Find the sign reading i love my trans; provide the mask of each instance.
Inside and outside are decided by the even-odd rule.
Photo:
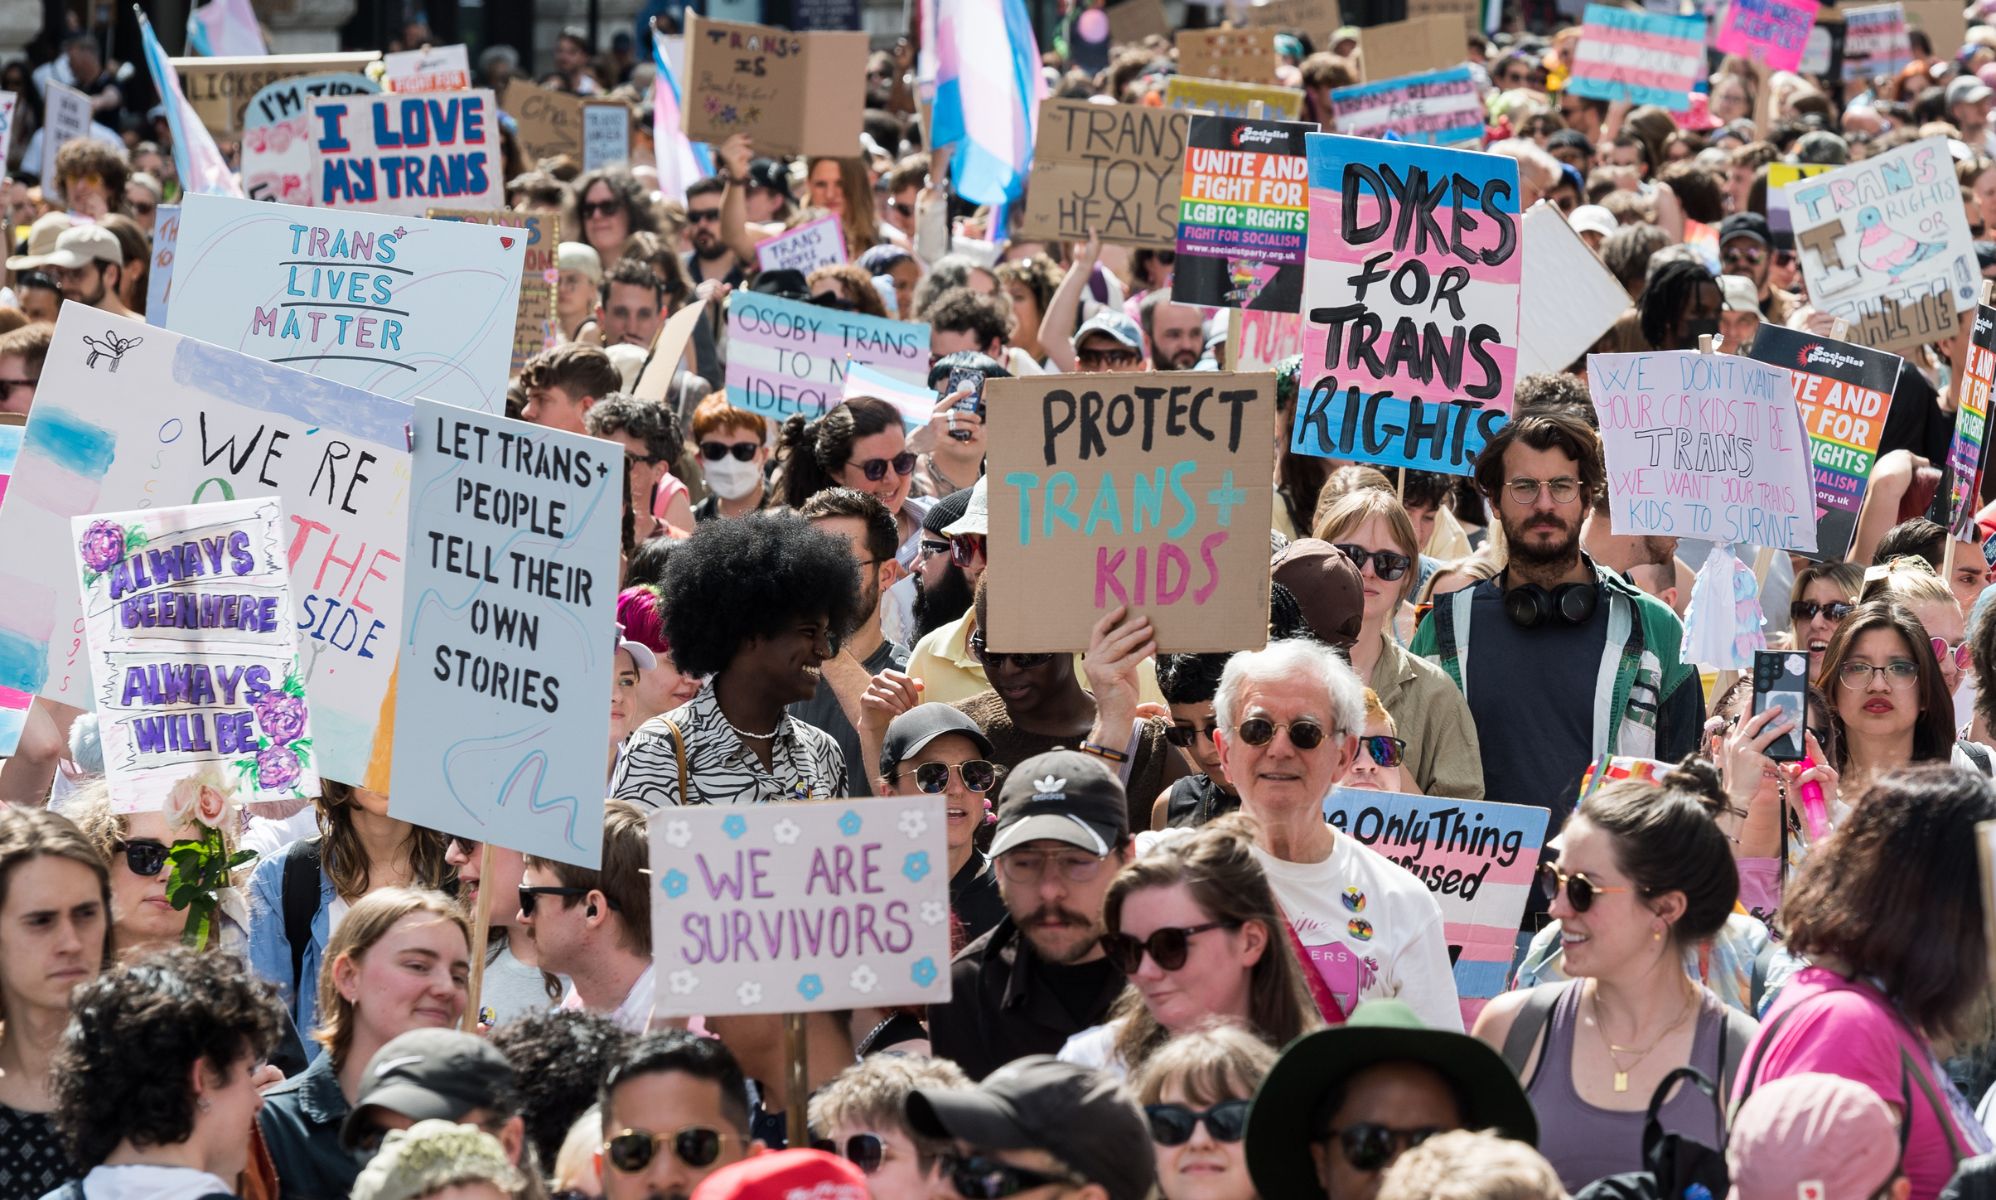
[[[1307,136],[1311,212],[1303,299],[1304,357],[1300,404],[1290,445],[1293,452],[1466,475],[1486,441],[1509,417],[1516,368],[1521,268],[1517,161],[1504,156],[1335,135]]]

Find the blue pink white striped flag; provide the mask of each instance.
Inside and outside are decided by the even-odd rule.
[[[654,59],[658,74],[654,83],[654,144],[661,196],[682,201],[689,184],[713,174],[712,154],[707,146],[690,141],[681,127],[681,93],[671,62],[665,37],[654,25],[652,32]]]
[[[177,73],[163,50],[143,11],[137,13],[141,29],[145,57],[169,121],[177,172],[185,189],[191,193],[213,194],[244,198],[244,193],[236,176],[230,169],[211,136],[183,92]]]
[[[977,204],[1000,204],[1021,196],[1030,170],[1039,102],[1045,93],[1037,43],[1022,0],[934,0],[936,88],[932,128],[933,145],[954,147],[949,164],[955,193]]]
[[[841,400],[849,400],[859,397],[872,397],[890,403],[900,414],[908,431],[912,432],[928,423],[934,414],[939,399],[932,391],[917,386],[877,368],[848,362]]]
[[[187,25],[187,42],[190,52],[204,56],[243,56],[262,57],[269,52],[249,0],[212,0],[189,10]]]
[[[1653,104],[1679,114],[1688,110],[1689,94],[1706,76],[1706,19],[1701,16],[1681,16],[1631,11],[1592,2],[1586,6],[1580,40],[1575,51],[1568,88],[1575,96],[1612,102],[1625,99],[1633,105]]]

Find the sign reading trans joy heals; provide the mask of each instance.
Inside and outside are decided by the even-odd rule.
[[[1516,367],[1521,269],[1517,161],[1505,156],[1313,133],[1308,139],[1311,206],[1304,297],[1304,366],[1291,446],[1293,452],[1467,475],[1486,440],[1509,417]]]
[[[951,998],[948,876],[944,800],[939,796],[897,796],[777,805],[697,806],[661,810],[650,829],[651,928],[656,975],[654,1016],[771,1014],[946,1003]]]
[[[203,195],[189,197],[181,216],[168,329],[392,398],[425,397],[484,411],[501,411],[512,357],[523,263],[531,238],[520,231],[423,218],[341,213]]]
[[[1177,260],[1172,289],[1172,300],[1189,305],[1295,312],[1301,298],[1308,213],[1304,136],[1317,125],[1194,115],[1190,121],[1177,238]]]
[[[278,501],[269,498],[78,516],[71,524],[107,779],[116,812],[157,811],[177,783],[194,777],[235,792],[248,801],[304,798],[318,794],[309,717],[284,559],[286,526]]]

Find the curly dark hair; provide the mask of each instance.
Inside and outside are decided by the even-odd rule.
[[[1528,409],[1554,407],[1574,410],[1591,423],[1595,420],[1591,398],[1585,381],[1574,375],[1563,372],[1536,372],[1519,377],[1514,390],[1514,415],[1521,415]]]
[[[240,957],[177,947],[119,966],[80,987],[74,994],[71,1019],[54,1059],[52,1075],[57,1104],[53,1119],[69,1143],[78,1165],[87,1170],[100,1164],[127,1137],[138,1147],[170,1146],[187,1140],[193,1133],[197,1101],[188,1084],[190,1069],[202,1062],[224,1079],[254,1068],[276,1044],[285,1014],[273,985],[254,975]]]
[[[854,627],[861,617],[857,564],[845,539],[820,531],[796,514],[768,512],[737,519],[705,522],[670,557],[660,589],[666,609],[665,630],[674,664],[684,673],[701,676],[717,675],[734,661],[744,641],[754,637],[771,637],[796,625],[800,619],[824,617],[831,627],[835,647]]]
[[[935,298],[928,308],[925,318],[934,330],[955,333],[969,333],[975,336],[979,350],[1004,341],[1010,336],[1011,321],[1004,302],[996,297],[976,292],[967,287],[956,287],[943,292]]]
[[[490,1042],[512,1063],[517,1079],[533,1081],[533,1086],[523,1089],[522,1115],[528,1140],[544,1164],[553,1164],[572,1123],[598,1098],[599,1090],[611,1064],[623,1058],[636,1038],[606,1017],[582,1011],[555,1011],[526,1014],[497,1028],[490,1035]]]

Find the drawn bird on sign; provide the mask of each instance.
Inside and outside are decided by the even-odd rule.
[[[1945,243],[1922,243],[1886,225],[1881,214],[1874,206],[1859,211],[1858,222],[1860,234],[1858,259],[1869,270],[1887,275],[1895,279],[1918,263],[1943,253],[1946,249]]]

